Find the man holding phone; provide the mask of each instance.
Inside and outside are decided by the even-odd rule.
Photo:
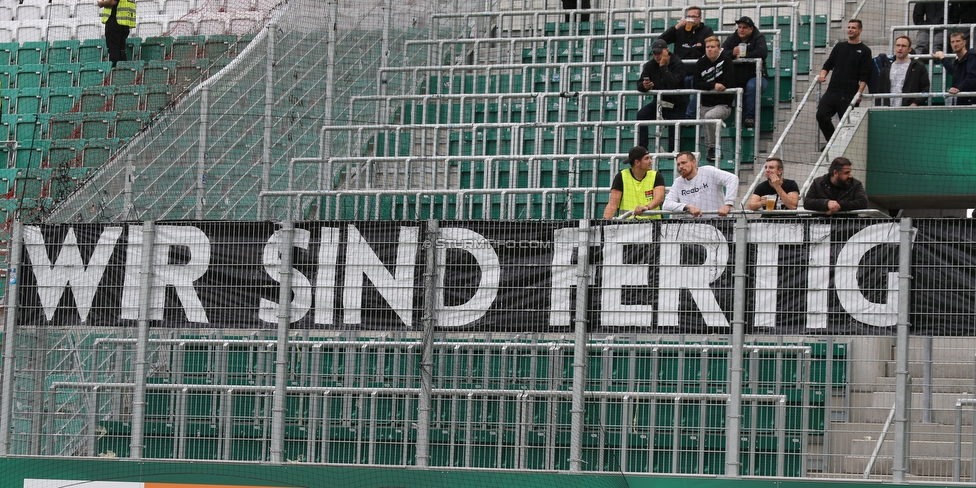
[[[684,87],[684,81],[686,74],[684,66],[679,57],[670,55],[667,42],[659,38],[653,44],[651,50],[654,59],[648,61],[643,67],[641,77],[637,83],[636,89],[642,92],[680,89]],[[637,114],[637,120],[657,120],[659,98],[661,107],[660,111],[662,120],[676,120],[684,118],[688,102],[688,95],[660,95],[642,108]],[[649,135],[648,126],[640,125],[638,132],[638,145],[649,149]],[[668,127],[668,151],[672,153],[675,149],[675,127]]]

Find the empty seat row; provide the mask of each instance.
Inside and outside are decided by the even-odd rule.
[[[145,38],[131,37],[127,39],[127,59],[147,61],[160,60],[187,60],[201,57],[215,59],[222,57],[233,57],[253,39],[253,35],[242,36],[222,34],[207,37],[198,35],[173,37],[166,36]],[[20,65],[105,62],[109,60],[104,38],[81,40],[60,40],[50,43],[42,41],[20,43],[16,42],[0,42],[0,65]]]

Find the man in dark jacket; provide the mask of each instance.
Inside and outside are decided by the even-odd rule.
[[[940,51],[933,53],[933,58],[940,60],[946,70],[953,78],[952,85],[948,92],[953,95],[962,92],[976,92],[976,54],[967,49],[965,33],[959,32],[953,32],[950,36],[950,45],[956,55],[955,63],[945,58],[945,54]],[[976,97],[952,97],[946,99],[946,104],[959,105],[976,105]]]
[[[878,93],[926,93],[930,91],[930,80],[924,64],[917,60],[910,59],[909,54],[911,50],[911,39],[907,36],[899,36],[895,42],[895,58],[892,63],[885,67],[880,74]],[[926,98],[885,98],[876,100],[876,105],[891,106],[913,106],[926,105]]]
[[[850,160],[839,156],[832,161],[826,175],[816,178],[811,185],[804,199],[803,203],[805,210],[822,211],[829,215],[842,211],[865,209],[868,205],[868,200],[863,184],[852,176],[852,164]]]
[[[695,89],[702,90],[723,92],[727,89],[735,87],[735,76],[731,54],[720,47],[720,42],[717,37],[711,36],[705,40],[706,54],[696,63],[694,85]],[[701,119],[726,119],[729,115],[735,98],[734,94],[715,93],[701,94]],[[715,160],[716,133],[713,127],[708,126],[703,128],[706,138],[707,160]]]
[[[757,89],[757,83],[761,82],[758,93],[763,93],[768,86],[767,71],[765,60],[768,51],[766,38],[756,27],[751,17],[744,16],[736,21],[737,30],[724,41],[722,48],[732,54],[733,59],[761,59],[761,75],[757,81],[754,61],[747,63],[740,63],[736,68],[736,86],[744,88],[743,105],[743,125],[747,128],[753,128],[755,124]],[[741,48],[742,43],[746,45],[745,52]]]
[[[683,60],[696,60],[704,55],[704,40],[708,37],[715,35],[711,27],[702,24],[703,17],[701,8],[697,6],[690,6],[685,11],[685,17],[664,32],[659,38],[670,44],[674,44],[674,55]],[[686,113],[687,118],[695,118],[695,96],[691,95]],[[693,82],[693,73],[687,72],[685,80],[685,88],[692,88]]]
[[[659,38],[653,44],[651,50],[654,58],[643,65],[641,78],[637,83],[637,90],[644,92],[651,90],[672,90],[684,88],[685,68],[682,62],[678,57],[670,55],[667,42]],[[664,120],[676,120],[684,117],[688,102],[688,95],[659,95],[661,102],[661,115]],[[637,120],[657,120],[657,99],[642,108],[637,114]],[[638,130],[639,139],[638,146],[649,148],[649,140],[648,129],[647,125],[641,125]],[[668,151],[674,151],[675,143],[675,130],[672,126],[668,132]]]

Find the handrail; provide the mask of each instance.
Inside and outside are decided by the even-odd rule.
[[[731,210],[728,215],[760,216],[822,216],[827,215],[825,212],[801,209],[793,210],[746,210]],[[888,219],[893,219],[893,217],[887,213],[876,209],[865,209],[835,212],[829,215],[834,216],[842,215],[851,216],[865,216]],[[690,215],[690,213],[682,211],[676,212],[672,212],[661,210],[646,210],[641,214],[642,216],[663,215]],[[632,210],[623,213],[618,219],[628,218],[634,215]],[[709,215],[718,214],[717,210],[712,211],[702,211],[702,214]]]
[[[897,404],[893,404],[890,410],[881,432],[870,457],[863,473],[863,479],[868,479],[879,454],[895,414]]]
[[[954,445],[953,468],[953,481],[959,482],[961,477],[962,438],[962,407],[968,405],[976,406],[976,398],[961,398],[956,400],[955,409],[955,426]],[[976,473],[976,446],[973,449],[973,461],[970,467],[972,473]]]
[[[818,158],[816,163],[803,184],[800,189],[800,200],[799,204],[802,208],[804,196],[815,178],[819,176],[821,170],[826,164],[828,157],[826,148]],[[860,99],[860,95],[855,95],[849,104],[847,109],[841,118],[831,138],[827,143],[825,148],[831,147],[841,132],[840,128],[844,126],[849,121],[854,108],[856,107]],[[815,82],[810,86],[819,85],[819,82]]]
[[[811,83],[783,131],[774,146],[769,152],[767,157],[774,157],[781,149],[789,133],[799,117],[813,90],[818,86],[818,83]],[[756,176],[740,202],[740,206],[744,209],[755,189],[758,185],[764,176],[764,172],[759,172]]]

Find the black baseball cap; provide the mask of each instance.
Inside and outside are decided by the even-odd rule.
[[[658,39],[653,42],[651,49],[652,53],[657,54],[661,53],[663,50],[668,48],[668,43],[662,39]]]
[[[629,151],[628,158],[628,162],[632,165],[637,161],[641,159],[650,152],[645,148],[641,146],[635,146]]]
[[[755,26],[754,22],[751,18],[747,16],[744,16],[740,18],[735,22],[738,26],[738,24],[745,24],[749,27],[751,28],[755,28]]]

